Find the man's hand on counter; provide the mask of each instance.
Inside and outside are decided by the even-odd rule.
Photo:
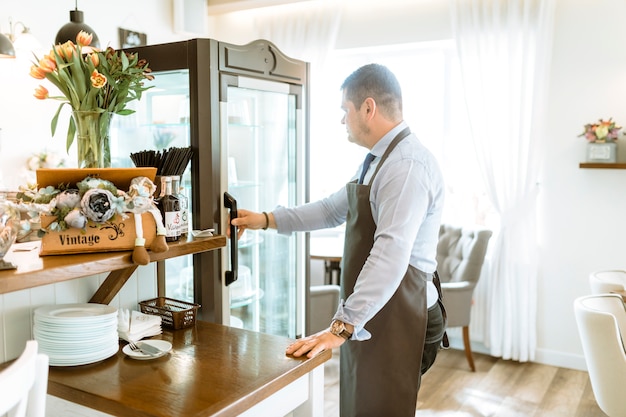
[[[286,354],[298,357],[305,355],[309,358],[311,358],[320,353],[326,350],[329,350],[342,345],[346,340],[339,336],[334,335],[328,329],[310,336],[303,338],[297,340],[286,348]]]

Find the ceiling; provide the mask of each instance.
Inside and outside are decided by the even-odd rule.
[[[310,0],[206,0],[207,4],[207,10],[209,14],[217,14],[249,9],[271,6],[292,3],[307,1],[312,1]]]

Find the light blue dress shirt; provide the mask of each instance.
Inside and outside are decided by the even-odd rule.
[[[412,133],[399,143],[385,161],[371,185],[370,202],[376,228],[372,250],[358,277],[353,293],[341,303],[334,318],[353,325],[355,330],[352,340],[368,340],[371,336],[364,326],[385,305],[399,286],[409,264],[424,272],[431,273],[436,270],[436,251],[445,191],[443,178],[435,158]],[[348,208],[347,190],[343,188],[324,199],[293,208],[278,207],[273,211],[278,233],[289,234],[294,231],[309,231],[335,227],[345,222]],[[363,182],[368,184],[383,154],[396,135],[408,125],[402,122],[386,134],[369,152],[377,156],[371,164]],[[427,286],[428,306],[433,306],[437,299],[437,291],[431,281]],[[360,166],[352,179],[357,179],[361,170]]]

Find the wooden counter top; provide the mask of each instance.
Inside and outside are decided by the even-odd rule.
[[[4,258],[7,262],[11,262],[16,265],[17,269],[0,271],[0,294],[16,291],[106,272],[122,270],[132,273],[138,266],[131,261],[132,251],[112,252],[105,252],[65,255],[39,256],[40,242],[27,242],[13,245],[10,252]],[[207,251],[226,246],[226,237],[220,235],[206,238],[188,240],[183,242],[169,243],[169,250],[161,253],[149,252],[151,262],[167,259],[179,256]],[[92,301],[108,303],[105,299]]]
[[[204,322],[196,322],[195,327],[179,330],[165,330],[160,338],[172,342],[173,351],[164,357],[145,361],[129,358],[120,350],[115,356],[95,364],[71,367],[50,367],[48,393],[117,416],[143,417],[237,416],[317,368],[331,357],[331,351],[325,351],[311,359],[290,357],[285,354],[285,349],[291,339]]]

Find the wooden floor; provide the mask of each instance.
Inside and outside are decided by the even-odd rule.
[[[470,372],[463,351],[451,349],[441,351],[434,366],[423,377],[416,409],[415,417],[466,417],[483,416],[506,417],[605,417],[595,401],[587,372],[585,372],[532,363],[522,363],[494,358],[486,355],[474,354],[477,372]],[[339,417],[338,404],[338,352],[333,352],[333,358],[326,364],[325,417]]]

